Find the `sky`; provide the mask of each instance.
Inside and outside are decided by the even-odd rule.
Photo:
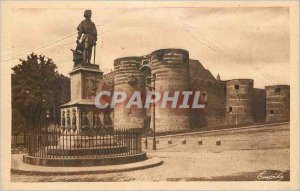
[[[201,7],[193,8],[172,8],[168,7],[162,8],[104,8],[92,7],[92,21],[97,25],[98,39],[96,50],[96,64],[100,65],[101,70],[106,73],[112,70],[114,59],[129,56],[140,56],[148,54],[158,49],[167,48],[180,48],[188,50],[190,58],[199,60],[215,77],[219,73],[222,80],[227,80],[239,78],[247,78],[254,79],[254,87],[261,88],[268,85],[283,84],[290,84],[290,50],[289,9],[277,7],[269,8],[242,7],[230,8],[217,8]],[[4,29],[1,60],[2,64],[8,64],[12,67],[20,63],[19,58],[26,58],[27,54],[33,52],[44,55],[52,59],[58,67],[59,72],[67,76],[73,66],[71,49],[75,49],[77,33],[76,28],[83,18],[84,9],[72,8],[67,9],[63,8],[16,8],[4,17],[7,21],[2,30]]]

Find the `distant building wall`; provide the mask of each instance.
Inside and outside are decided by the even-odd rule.
[[[262,123],[266,121],[266,93],[265,89],[260,89],[254,88],[253,95],[253,102],[254,118],[254,122],[258,123]]]
[[[267,86],[265,87],[266,91],[266,122],[278,122],[289,121],[290,119],[290,86],[286,85],[277,85],[273,86]]]

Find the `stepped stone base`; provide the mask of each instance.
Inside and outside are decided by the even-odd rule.
[[[27,164],[43,166],[64,167],[70,167],[91,166],[112,165],[123,164],[132,163],[142,161],[147,159],[146,154],[145,152],[137,154],[124,156],[119,156],[100,158],[79,158],[75,159],[65,158],[43,158],[33,157],[28,155],[24,155],[23,158],[23,162]]]
[[[81,148],[64,149],[58,146],[52,147],[54,146],[48,147],[46,148],[45,153],[48,155],[53,155],[53,157],[59,156],[63,157],[72,156],[84,156],[95,155],[94,157],[98,155],[103,155],[118,154],[122,155],[122,153],[124,153],[128,152],[128,148],[125,146],[117,145],[113,145],[115,146],[104,146],[100,148],[99,147]]]
[[[64,135],[60,137],[59,141],[58,146],[62,148],[75,148],[77,149],[82,147],[83,148],[100,146],[111,145],[117,145],[117,141],[116,137],[112,136],[99,137],[93,136],[92,137],[86,136],[72,136]]]

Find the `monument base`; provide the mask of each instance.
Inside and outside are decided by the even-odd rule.
[[[62,135],[59,140],[58,146],[61,148],[84,148],[91,147],[104,146],[111,145],[113,146],[117,144],[117,140],[115,136],[108,136],[110,135],[104,136],[95,136],[86,136],[74,135],[76,136],[70,135]]]
[[[101,136],[80,136],[78,135],[74,136],[62,135],[59,139],[57,146],[51,146],[45,147],[45,155],[61,156],[67,157],[68,156],[89,156],[93,155],[94,156],[101,155],[120,154],[128,152],[127,146],[123,145],[117,141],[116,137],[111,135]]]
[[[70,158],[45,158],[33,157],[28,155],[24,155],[23,158],[23,162],[27,164],[43,166],[62,167],[70,167],[91,166],[98,166],[124,164],[138,162],[142,161],[147,159],[146,154],[145,152],[142,153],[124,156],[119,156],[100,158],[78,158],[74,159]]]

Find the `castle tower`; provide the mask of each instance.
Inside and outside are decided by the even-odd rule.
[[[151,70],[152,74],[156,74],[156,91],[160,92],[162,96],[164,91],[169,91],[169,96],[175,91],[189,91],[189,55],[188,51],[180,49],[161,49],[151,53]],[[156,129],[158,132],[165,131],[170,131],[177,130],[186,129],[190,128],[189,109],[167,108],[162,108],[158,105],[156,108],[156,119],[155,117],[156,125]]]
[[[119,91],[126,92],[127,97],[128,101],[134,92],[140,92],[141,94],[145,94],[145,79],[140,71],[141,63],[141,57],[126,57],[122,58],[114,60],[114,71],[115,69],[114,78],[114,91]],[[125,129],[132,128],[130,129],[144,128],[144,123],[146,116],[146,110],[143,108],[139,108],[135,105],[131,106],[131,108],[126,108],[126,103],[116,104],[114,111],[114,129]]]
[[[278,122],[289,121],[290,119],[290,86],[288,85],[277,85],[273,86],[267,86],[265,87],[266,91],[266,122]]]
[[[254,119],[253,110],[253,80],[249,79],[233,79],[235,80],[230,80],[226,82],[226,112],[227,124],[230,125],[246,124],[253,123]]]

